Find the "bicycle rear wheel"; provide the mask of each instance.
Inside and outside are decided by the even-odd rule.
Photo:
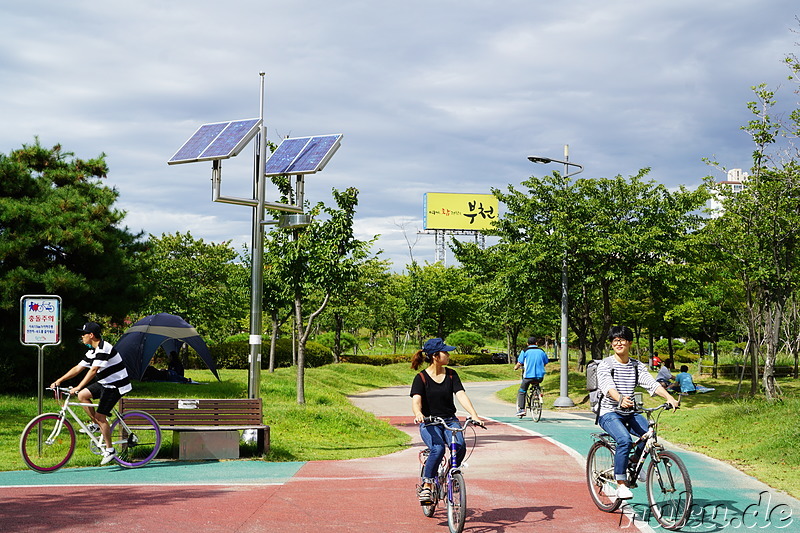
[[[658,523],[666,529],[673,530],[683,527],[688,519],[692,504],[692,487],[688,472],[681,459],[672,452],[660,451],[649,464],[646,477],[647,493],[651,511]]]
[[[447,513],[449,529],[451,533],[461,533],[464,527],[466,511],[466,489],[463,477],[460,472],[454,472],[451,477],[450,488],[450,493],[447,504]]]
[[[133,468],[143,466],[157,456],[161,445],[161,431],[157,421],[148,413],[141,411],[129,411],[116,418],[111,427],[112,441],[117,452],[114,458],[119,465],[128,468]],[[125,423],[120,422],[120,417]]]
[[[542,411],[542,404],[541,400],[540,391],[538,387],[531,387],[532,391],[530,394],[530,415],[533,421],[537,422],[541,419]]]
[[[590,449],[587,456],[586,474],[589,491],[593,501],[600,511],[613,512],[621,505],[621,500],[616,498],[616,483],[614,475],[614,450],[607,444],[603,442],[595,442]]]
[[[52,472],[59,469],[68,462],[75,450],[76,436],[73,427],[67,419],[62,420],[60,415],[55,413],[46,413],[33,418],[22,432],[20,443],[20,451],[23,459],[29,468],[43,473]]]

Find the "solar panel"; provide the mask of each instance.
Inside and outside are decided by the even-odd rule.
[[[309,174],[321,171],[339,147],[342,134],[333,134],[317,136],[292,138],[285,138],[266,162],[265,175],[269,176],[287,174]]]
[[[260,118],[242,120],[207,124],[200,126],[197,130],[172,157],[168,160],[168,164],[176,164],[219,159],[225,159],[237,155],[257,133],[261,124]]]

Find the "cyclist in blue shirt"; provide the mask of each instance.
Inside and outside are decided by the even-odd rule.
[[[520,388],[518,393],[517,404],[518,409],[515,416],[523,416],[525,413],[525,399],[528,388],[534,384],[541,383],[546,372],[545,365],[550,361],[547,355],[538,345],[540,340],[531,336],[528,340],[528,345],[520,354],[514,367],[517,370],[524,367]]]

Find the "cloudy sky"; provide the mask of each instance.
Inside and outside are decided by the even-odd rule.
[[[330,189],[354,186],[361,190],[356,225],[360,238],[381,234],[377,246],[399,271],[409,260],[409,242],[416,261],[434,260],[433,236],[419,236],[423,192],[483,193],[561,168],[528,163],[528,154],[562,159],[564,144],[570,145],[570,160],[585,166],[583,177],[628,176],[651,166],[650,178],[670,186],[697,186],[705,175],[722,175],[701,160],[713,157],[729,168],[748,168],[752,146],[740,127],[751,118],[744,104],[753,99],[750,87],[766,81],[789,108],[798,101],[780,58],[798,51],[797,0],[542,1],[409,0],[391,3],[372,0],[212,1],[25,0],[0,6],[0,152],[7,153],[38,138],[47,147],[57,143],[84,159],[106,153],[110,169],[108,184],[118,189],[129,229],[154,234],[185,232],[215,242],[249,243],[251,209],[211,201],[210,162],[170,166],[165,163],[201,124],[259,116],[260,71],[266,72],[265,119],[269,139],[342,132],[343,144],[323,172],[307,178],[306,195],[309,200],[331,202]],[[223,195],[251,196],[252,151],[249,147],[237,157],[223,162]]]

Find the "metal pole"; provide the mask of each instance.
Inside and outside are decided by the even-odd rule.
[[[559,355],[561,360],[560,369],[560,396],[554,402],[554,407],[574,407],[574,402],[568,397],[568,373],[569,369],[568,362],[568,272],[567,267],[568,251],[565,240],[562,261],[562,278],[561,289],[562,293],[561,308],[561,342]],[[547,164],[552,163],[560,163],[564,165],[564,172],[562,177],[564,185],[562,191],[566,193],[566,179],[583,171],[583,166],[569,162],[569,152],[568,145],[564,145],[564,160],[556,160],[548,157],[532,156],[527,157],[531,162]],[[579,167],[577,171],[569,174],[569,166]]]
[[[248,391],[248,398],[260,398],[260,384],[262,333],[263,263],[263,235],[264,231],[262,223],[264,213],[265,191],[265,167],[267,143],[266,138],[266,128],[264,124],[264,95],[265,73],[260,71],[260,112],[261,124],[257,146],[258,151],[254,175],[254,185],[257,203],[253,211],[251,258],[251,310],[249,343],[250,347]]]
[[[561,343],[560,354],[560,395],[554,402],[554,407],[572,407],[576,404],[568,397],[568,374],[569,370],[568,357],[568,292],[567,247],[565,246],[562,262],[561,297],[561,324],[560,339]],[[564,145],[564,180],[569,176],[569,162],[568,145]]]

